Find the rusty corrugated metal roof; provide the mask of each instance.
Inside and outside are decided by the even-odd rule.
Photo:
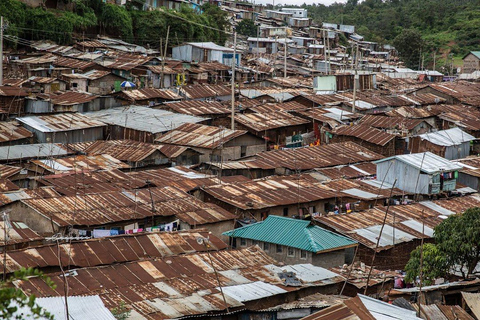
[[[245,210],[252,210],[301,203],[306,203],[323,199],[334,198],[337,196],[334,190],[315,182],[312,178],[304,176],[297,177],[289,176],[285,177],[273,176],[272,177],[239,183],[227,184],[221,184],[212,186],[204,187],[203,190],[212,197],[235,207]]]
[[[395,139],[395,135],[386,132],[375,128],[369,125],[359,124],[354,125],[348,125],[340,126],[336,127],[332,133],[338,136],[349,136],[357,138],[367,142],[381,146],[384,146],[391,141]]]
[[[9,121],[7,122],[0,122],[0,142],[6,142],[19,140],[32,138],[34,134],[23,127],[16,121]]]
[[[116,222],[135,220],[147,218],[154,216],[176,216],[181,220],[191,225],[201,225],[234,219],[234,215],[211,203],[205,203],[174,187],[165,187],[163,188],[152,188],[128,191],[81,195],[42,199],[31,199],[21,200],[23,204],[42,215],[46,217],[51,217],[53,222],[60,226],[96,226]]]
[[[65,113],[63,114],[56,114],[44,116],[34,116],[18,118],[16,119],[21,122],[21,123],[41,132],[63,132],[68,131],[88,129],[98,127],[107,127],[104,123],[90,118],[82,114],[76,113]]]
[[[100,140],[90,143],[80,143],[72,144],[70,148],[80,151],[89,155],[94,155],[107,154],[122,161],[133,162],[139,162],[143,161],[154,154],[156,152],[160,152],[161,146],[153,144],[130,140]]]
[[[376,175],[376,164],[369,162],[365,162],[367,163],[363,163],[352,165],[345,165],[329,168],[322,168],[315,170],[324,176],[332,180],[345,178],[348,179],[354,179],[359,178]]]
[[[0,86],[0,96],[9,97],[24,97],[28,95],[27,91],[26,90],[20,87],[2,86]]]
[[[305,105],[295,101],[288,101],[290,102],[278,103],[270,103],[264,104],[250,108],[250,110],[251,110],[258,113],[264,113],[282,111],[303,111],[309,109]]]
[[[100,65],[107,68],[114,69],[124,70],[129,71],[150,61],[153,57],[149,56],[145,56],[140,54],[136,54],[122,53],[114,52],[110,57],[106,57],[104,61],[97,63]]]
[[[344,279],[338,276],[303,281],[298,287],[286,287],[275,271],[270,267],[275,261],[256,246],[239,250],[226,250],[169,257],[117,264],[102,267],[82,268],[68,274],[69,295],[87,295],[98,294],[109,309],[118,306],[121,300],[139,316],[151,319],[169,319],[223,312],[228,306],[232,311],[244,306],[236,292],[246,287],[252,290],[249,294],[253,299],[265,301],[273,295],[315,287],[335,285]],[[41,278],[31,278],[27,281],[19,281],[14,283],[28,295],[34,294],[38,297],[63,295],[64,277],[59,273],[48,275],[57,285],[57,289],[49,289]],[[219,283],[225,290],[226,306],[219,288]],[[327,270],[309,265],[313,271]],[[218,280],[215,275],[217,271]]]
[[[390,117],[391,116],[375,115],[366,115],[361,119],[360,123],[366,125],[376,128],[383,129],[399,129],[397,130],[405,129],[412,130],[423,121],[419,119],[411,119],[403,117],[394,116]]]
[[[278,112],[258,113],[251,113],[235,114],[235,121],[257,132],[262,132],[266,130],[270,130],[284,127],[302,125],[310,123],[310,121],[299,117],[294,116],[286,112],[282,111],[276,111]]]
[[[385,157],[373,152],[366,148],[352,142],[344,142],[325,145],[291,149],[266,151],[257,154],[256,157],[270,163],[276,167],[283,167],[292,170],[307,170],[317,168],[330,167],[339,165],[352,164],[362,162],[378,160]]]
[[[364,305],[358,296],[350,299],[330,307],[321,310],[301,319],[302,320],[376,320],[376,318],[372,316],[368,310]]]
[[[42,168],[53,173],[59,173],[71,171],[96,170],[125,169],[131,168],[130,166],[111,156],[106,154],[101,155],[92,155],[88,156],[84,155],[78,155],[73,157],[53,159],[33,160],[31,162]]]
[[[218,148],[224,144],[247,133],[247,131],[241,130],[234,130],[212,126],[198,124],[186,123],[162,135],[155,140],[156,143],[195,147],[200,148],[213,149]]]
[[[180,87],[180,91],[189,99],[213,98],[220,96],[227,96],[231,95],[231,88],[224,85],[188,85]]]
[[[167,89],[162,89],[147,88],[143,89],[138,89],[122,91],[117,94],[122,95],[127,99],[133,101],[139,101],[153,99],[175,100],[179,100],[183,99],[175,91]]]
[[[45,239],[35,232],[22,222],[10,221],[5,230],[5,222],[0,220],[0,245],[5,246],[5,231],[7,235],[7,245],[15,244],[20,243],[26,243],[36,241],[40,241]],[[2,264],[3,267],[3,261]]]
[[[190,231],[142,233],[84,240],[73,241],[59,245],[60,253],[55,244],[31,247],[25,249],[7,252],[6,263],[8,273],[16,271],[21,267],[30,268],[44,268],[59,267],[59,259],[63,264],[68,258],[70,267],[92,267],[132,261],[137,261],[154,257],[164,257],[212,250],[216,251],[226,249],[228,245],[215,236],[204,230],[194,230]],[[21,229],[19,235],[11,231],[11,238],[15,236],[11,243],[21,236],[27,241],[42,239],[39,235],[28,229],[31,235]],[[210,242],[210,247],[206,249],[205,245],[197,243],[198,237],[208,238]],[[0,222],[1,240],[3,236],[3,222]],[[1,254],[0,268],[3,268],[4,255]]]
[[[231,110],[226,106],[219,102],[213,101],[188,100],[189,101],[174,102],[170,103],[166,103],[159,107],[164,109],[171,110],[180,113],[199,116],[206,115],[226,115],[230,114]]]
[[[462,103],[474,106],[480,106],[480,84],[476,83],[464,81],[454,81],[456,82],[434,83],[430,84],[427,86],[446,95],[451,96],[455,98]]]

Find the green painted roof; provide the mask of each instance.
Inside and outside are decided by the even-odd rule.
[[[480,51],[470,51],[470,52],[466,54],[463,58],[463,59],[470,54],[472,54],[476,57],[480,59]]]
[[[271,215],[263,221],[225,232],[222,234],[235,238],[242,238],[282,245],[312,252],[319,252],[342,247],[354,246],[356,242],[346,237],[311,224],[310,221],[301,220]]]

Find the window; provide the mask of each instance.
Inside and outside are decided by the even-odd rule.
[[[265,242],[263,244],[263,250],[265,251],[269,251],[269,243]]]
[[[307,251],[303,250],[301,250],[300,253],[300,258],[303,259],[307,259]]]
[[[258,241],[254,240],[252,242],[252,246],[258,245]]]
[[[78,83],[72,83],[72,87],[75,88],[79,87],[78,86]]]
[[[241,157],[245,157],[247,152],[247,146],[241,146]]]
[[[288,216],[288,208],[283,208],[283,216]]]
[[[309,209],[309,213],[312,214],[316,212],[316,207],[314,206],[310,206]]]
[[[283,251],[282,245],[277,244],[276,247],[276,252],[278,253],[282,253]]]
[[[247,244],[246,243],[246,239],[244,238],[240,238],[240,246],[246,246]]]
[[[292,257],[296,256],[295,255],[295,249],[291,247],[288,247],[287,252],[287,256]]]

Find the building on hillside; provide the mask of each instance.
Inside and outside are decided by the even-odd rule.
[[[418,136],[411,138],[410,143],[410,149],[412,153],[415,153],[428,151],[445,158],[449,160],[461,159],[470,156],[471,145],[476,139],[475,137],[465,132],[459,128],[455,127],[455,128],[422,134]]]
[[[189,62],[212,62],[216,61],[222,63],[226,65],[232,65],[233,49],[218,45],[212,42],[190,42],[179,46],[173,47],[172,52],[172,59],[179,60]],[[236,66],[240,66],[241,62],[241,54],[237,51],[235,59]]]
[[[480,70],[480,51],[471,51],[463,57],[463,64],[462,73],[472,73],[476,71]]]
[[[12,115],[20,116],[24,113],[25,107],[25,98],[28,94],[26,90],[22,88],[18,87],[0,86],[0,118],[5,119]]]
[[[335,233],[314,225],[309,221],[270,215],[263,221],[244,226],[224,233],[231,238],[233,247],[244,247],[252,245],[258,245],[269,255],[276,260],[288,264],[310,263],[313,265],[328,268],[342,266],[343,264],[352,262],[354,249],[357,245],[356,242],[344,236]]]
[[[377,180],[393,184],[399,189],[416,194],[437,194],[456,190],[456,181],[458,177],[458,170],[462,170],[462,166],[429,152],[420,153],[399,155],[379,160],[375,162],[377,165]]]
[[[31,77],[22,83],[22,87],[30,89],[32,93],[49,93],[57,91],[65,91],[67,83],[64,81],[56,78],[44,77]]]
[[[308,10],[303,8],[283,8],[279,9],[283,12],[290,13],[292,14],[292,17],[297,18],[307,18],[308,16]]]
[[[95,70],[91,70],[84,73],[80,73],[62,74],[62,78],[69,83],[69,89],[82,92],[86,92],[94,94],[103,95],[107,95],[115,91],[116,86],[118,88],[122,81],[126,80],[125,79],[108,71]]]

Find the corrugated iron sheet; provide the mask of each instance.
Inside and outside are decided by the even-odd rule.
[[[294,116],[286,112],[282,111],[276,111],[278,112],[258,113],[253,113],[235,114],[235,121],[257,132],[262,132],[266,130],[270,130],[279,128],[292,126],[303,125],[310,123],[310,121],[299,117]]]
[[[53,173],[58,173],[71,171],[96,170],[126,169],[130,168],[130,166],[106,154],[101,155],[93,155],[89,156],[79,155],[74,157],[54,159],[32,160],[31,162]]]
[[[11,221],[7,226],[5,231],[5,222],[0,220],[0,244],[5,246],[5,239],[4,235],[6,230],[7,236],[7,244],[12,244],[39,241],[43,240],[43,237],[42,237],[34,231],[30,229],[27,225],[22,222]]]
[[[336,127],[333,133],[339,136],[348,136],[357,138],[380,146],[384,146],[395,138],[395,135],[379,130],[371,126],[367,125],[359,124],[354,125],[349,125]]]
[[[313,183],[312,179],[304,176],[300,177],[280,177],[274,176],[274,177],[262,179],[236,184],[223,184],[214,186],[204,187],[203,190],[211,196],[221,201],[243,210],[267,208],[282,205],[287,205],[299,203],[306,203],[336,197],[336,193],[331,189],[320,184]]]
[[[222,96],[227,96],[231,95],[231,88],[224,85],[188,85],[180,87],[180,91],[184,95],[189,99],[193,99],[212,98]]]
[[[105,127],[106,125],[101,122],[78,113],[69,113],[67,114],[57,114],[45,116],[34,116],[19,118],[17,118],[18,121],[41,132],[61,132],[86,129],[100,127]]]
[[[219,102],[213,101],[206,101],[191,100],[187,101],[167,103],[162,106],[162,108],[175,111],[176,112],[186,114],[199,116],[206,115],[226,115],[230,114],[231,110],[226,106]]]
[[[223,209],[211,203],[205,203],[174,187],[166,187],[164,188],[152,188],[133,191],[112,192],[42,199],[31,199],[21,200],[21,202],[45,217],[51,217],[54,223],[60,226],[96,226],[116,222],[136,220],[158,216],[176,216],[183,221],[191,225],[200,225],[222,221],[233,220],[235,216]]]
[[[0,87],[0,96],[9,97],[24,97],[28,95],[27,91],[24,89],[19,87],[1,86]]]
[[[405,129],[412,130],[422,122],[422,120],[416,119],[411,119],[403,117],[398,117],[394,116],[392,117],[380,115],[366,115],[360,120],[362,124],[376,128],[383,129]]]
[[[282,111],[288,112],[289,111],[303,111],[309,108],[299,102],[293,101],[288,101],[290,102],[280,103],[272,103],[262,104],[262,105],[250,108],[250,110],[251,110],[258,113],[264,113]]]
[[[201,148],[212,149],[218,148],[224,144],[247,133],[247,131],[241,130],[232,130],[230,129],[204,125],[186,123],[162,135],[154,141],[157,143],[186,146]]]
[[[143,89],[138,89],[122,91],[118,94],[125,96],[128,100],[135,101],[139,101],[153,99],[175,100],[179,100],[183,99],[175,91],[167,89],[162,89],[147,88]]]
[[[354,179],[363,177],[372,176],[376,174],[376,164],[368,162],[366,163],[362,163],[354,165],[344,165],[336,167],[331,168],[327,168],[317,169],[316,171],[324,176],[328,177],[329,179],[334,180],[343,178],[350,179]]]
[[[7,273],[15,272],[21,267],[46,268],[59,267],[59,260],[75,268],[100,266],[133,261],[138,261],[154,257],[167,257],[211,250],[216,251],[226,249],[227,245],[220,239],[204,230],[196,230],[192,231],[147,233],[124,235],[77,241],[62,244],[58,252],[56,244],[38,246],[25,249],[7,252]],[[196,242],[199,237],[209,239],[209,248]],[[29,241],[43,239],[28,228],[36,237],[27,238],[23,241]],[[0,265],[3,269],[4,258],[2,253]]]
[[[340,165],[350,164],[381,159],[385,156],[375,153],[366,148],[352,142],[344,142],[325,145],[301,148],[279,150],[275,150],[258,153],[256,157],[277,167],[287,168],[291,170],[307,170],[317,168],[330,167]]]
[[[298,287],[285,287],[276,273],[267,270],[264,266],[275,262],[256,246],[240,250],[227,250],[168,257],[99,267],[77,269],[67,275],[69,295],[86,295],[99,294],[108,309],[116,306],[123,300],[127,306],[132,307],[137,316],[155,319],[168,319],[224,311],[226,306],[218,287],[223,287],[225,291],[245,284],[257,291],[267,287],[271,289],[275,286],[274,293],[299,290],[309,287],[316,287],[334,284],[343,280],[340,276],[314,282],[304,282]],[[47,287],[42,279],[32,278],[27,281],[19,281],[14,284],[28,294],[34,294],[38,297],[63,295],[64,278],[59,274],[50,274],[51,279],[57,284],[57,289],[53,290]],[[226,292],[225,296],[228,307],[236,308],[244,305]],[[219,282],[215,277],[212,262],[218,272]]]
[[[25,127],[20,126],[18,122],[14,121],[7,122],[0,122],[0,143],[19,140],[33,138],[33,133],[24,128]]]
[[[73,154],[73,150],[68,149],[60,144],[44,143],[39,144],[34,144],[20,145],[8,146],[0,147],[0,161],[12,161],[23,160],[33,158],[47,158],[63,156]]]
[[[107,154],[122,161],[135,162],[143,161],[159,150],[161,146],[156,145],[149,143],[140,142],[131,140],[106,140],[108,141],[99,140],[94,142],[80,143],[72,144],[71,147],[76,150],[80,151],[89,155],[96,155]]]

